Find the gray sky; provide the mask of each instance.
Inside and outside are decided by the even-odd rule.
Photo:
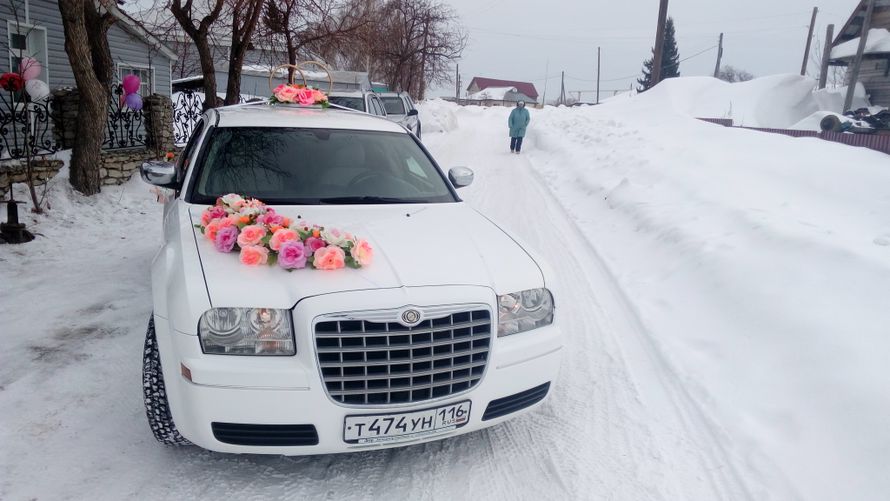
[[[601,89],[627,89],[640,73],[643,60],[650,57],[658,13],[658,0],[551,0],[547,2],[527,0],[447,0],[457,11],[470,36],[460,67],[464,90],[474,75],[534,82],[540,94],[544,91],[545,71],[549,61],[548,100],[559,95],[559,71],[566,71],[566,86],[568,91],[595,89],[597,45],[603,48]],[[813,47],[824,39],[826,26],[833,22],[839,30],[860,0],[671,0],[669,11],[675,22],[681,59],[707,51],[680,64],[681,75],[712,75],[716,61],[716,46],[719,32],[725,32],[723,62],[746,70],[758,76],[799,72],[813,6],[819,7]],[[453,85],[434,93],[453,95]],[[819,69],[813,63],[809,69],[814,76]],[[585,94],[581,99],[592,100],[593,94]]]
[[[474,75],[533,82],[541,94],[546,88],[548,100],[559,95],[559,72],[565,70],[567,91],[595,89],[597,45],[602,47],[603,56],[601,88],[605,97],[611,94],[608,90],[627,89],[640,74],[643,60],[651,56],[659,0],[509,0],[443,0],[456,10],[470,37],[460,65],[464,90]],[[757,76],[799,72],[813,6],[819,7],[812,52],[818,57],[827,24],[834,23],[839,31],[860,0],[671,0],[669,11],[675,22],[681,59],[696,56],[680,64],[681,75],[712,75],[715,63],[718,33],[725,32],[723,63],[746,70]],[[432,95],[454,95],[452,84],[432,91]],[[153,4],[152,0],[134,0],[130,8],[144,8]],[[582,100],[593,100],[593,93],[582,94]],[[819,68],[812,62],[810,72],[815,76]],[[548,62],[550,79],[545,78]]]

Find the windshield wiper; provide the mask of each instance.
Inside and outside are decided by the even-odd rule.
[[[321,204],[401,204],[424,203],[429,203],[425,200],[396,198],[392,197],[364,196],[345,196],[343,197],[331,197],[318,199]]]

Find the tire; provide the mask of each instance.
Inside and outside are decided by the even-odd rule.
[[[152,313],[147,329],[143,355],[143,384],[144,402],[149,425],[155,438],[164,445],[177,446],[191,445],[191,443],[180,434],[176,428],[169,409],[166,390],[161,367],[160,355],[157,343],[154,324],[154,318]]]

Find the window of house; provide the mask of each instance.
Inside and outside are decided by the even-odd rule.
[[[48,83],[48,68],[47,35],[45,28],[12,21],[7,21],[7,28],[8,37],[7,44],[9,56],[9,67],[11,72],[19,72],[21,68],[22,58],[29,57],[36,59],[41,65],[41,74],[36,78]]]
[[[120,64],[119,67],[119,81],[122,82],[124,77],[131,74],[138,76],[140,80],[140,88],[138,92],[143,97],[148,96],[154,93],[154,70],[151,68],[132,65]]]

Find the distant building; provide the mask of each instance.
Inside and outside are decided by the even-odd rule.
[[[860,69],[859,82],[862,83],[870,97],[872,104],[880,106],[890,107],[890,0],[875,0],[875,6],[862,65]],[[832,43],[830,64],[836,66],[849,66],[855,57],[862,32],[868,1],[862,0],[851,15]],[[849,70],[847,78],[849,81]]]
[[[537,104],[538,93],[533,83],[495,79],[482,77],[474,77],[467,88],[467,99],[483,101],[492,101],[488,104],[501,104],[514,103],[520,101],[525,101],[531,104]]]

